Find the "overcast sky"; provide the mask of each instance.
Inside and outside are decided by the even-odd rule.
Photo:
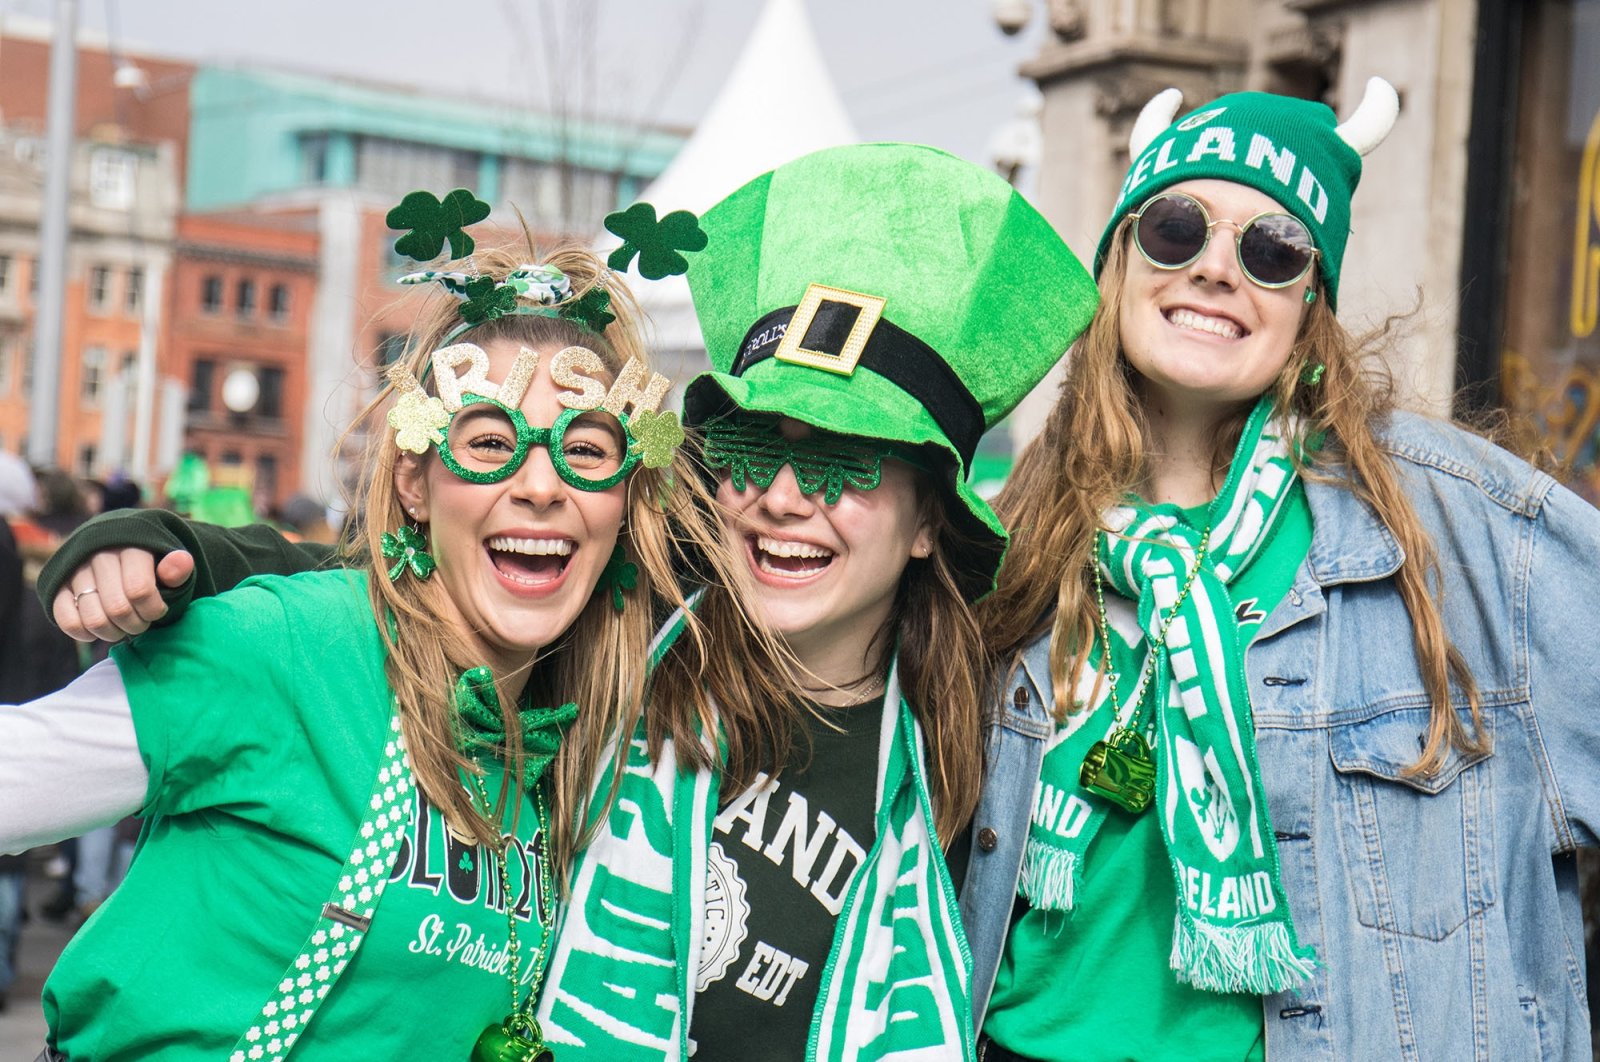
[[[484,95],[547,110],[557,69],[573,112],[691,126],[709,105],[755,22],[764,0],[312,0],[78,0],[80,28],[123,48],[203,61],[260,62]],[[1019,38],[1005,38],[991,21],[989,0],[805,0],[822,52],[850,115],[864,139],[920,140],[985,163],[988,140],[1032,85],[1016,75],[1016,66],[1036,52],[1042,11]],[[52,18],[55,0],[0,0],[0,14]]]

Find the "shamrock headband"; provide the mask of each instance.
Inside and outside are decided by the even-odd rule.
[[[473,343],[457,343],[434,351],[428,360],[440,394],[430,396],[405,364],[392,367],[387,376],[401,397],[386,417],[401,449],[423,455],[430,444],[438,447],[442,461],[453,474],[469,482],[488,484],[507,479],[521,467],[534,445],[546,446],[558,474],[569,485],[588,491],[606,490],[625,478],[640,463],[652,468],[666,467],[685,436],[675,412],[658,410],[671,382],[632,357],[608,386],[601,377],[607,369],[597,353],[581,346],[568,346],[551,358],[550,378],[564,389],[555,396],[565,410],[549,428],[531,428],[519,407],[539,366],[540,353],[521,347],[508,376],[498,384],[488,380],[488,353]]]
[[[444,338],[447,344],[471,328],[506,315],[524,313],[565,319],[598,336],[615,319],[603,273],[589,289],[574,300],[570,281],[560,270],[548,265],[522,265],[501,279],[468,271],[427,270],[400,277],[400,284],[436,282],[462,300],[461,323]],[[640,274],[650,281],[684,273],[689,265],[682,253],[703,250],[708,241],[693,212],[679,210],[657,219],[654,207],[642,202],[605,217],[606,228],[624,241],[606,260],[610,270],[626,271],[637,254]],[[456,189],[440,200],[427,191],[413,191],[385,216],[388,227],[410,230],[395,241],[395,252],[425,263],[438,257],[448,242],[452,259],[469,258],[476,243],[463,227],[488,218],[491,208],[466,189]]]

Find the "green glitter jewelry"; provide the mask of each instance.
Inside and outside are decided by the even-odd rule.
[[[418,529],[404,525],[393,532],[384,532],[380,539],[381,552],[384,557],[395,562],[387,571],[388,578],[393,582],[397,581],[407,568],[420,580],[427,580],[437,567],[436,561],[426,550],[427,543]]]
[[[596,492],[606,490],[621,482],[638,464],[642,456],[634,450],[626,416],[614,417],[605,410],[565,409],[550,428],[533,428],[521,411],[480,395],[467,393],[462,408],[451,416],[451,423],[438,452],[444,464],[457,477],[475,484],[492,484],[510,477],[523,465],[533,445],[546,446],[557,474],[568,484],[580,490]]]
[[[921,468],[909,448],[874,439],[818,432],[793,440],[783,437],[775,422],[729,416],[707,426],[704,453],[705,464],[712,469],[727,469],[734,489],[743,491],[748,481],[763,489],[769,488],[784,464],[789,465],[803,494],[823,492],[825,504],[837,504],[846,485],[861,491],[873,490],[881,483],[881,462],[890,456]]]
[[[633,589],[637,586],[638,574],[638,566],[628,560],[624,546],[619,542],[602,573],[598,585],[602,592],[609,589],[615,610],[620,613],[625,609],[624,591]]]

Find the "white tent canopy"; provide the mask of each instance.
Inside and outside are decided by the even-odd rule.
[[[639,198],[654,205],[660,215],[683,208],[701,214],[739,186],[776,167],[815,150],[859,141],[826,67],[801,0],[769,0],[728,79],[680,153]],[[655,348],[668,372],[694,372],[705,366],[703,342],[686,280],[680,276],[654,282],[639,280],[634,273],[632,287],[654,327]],[[616,238],[606,232],[602,246],[616,246]]]

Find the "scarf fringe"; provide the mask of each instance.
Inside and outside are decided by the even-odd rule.
[[[1297,949],[1288,925],[1282,921],[1226,926],[1194,921],[1179,914],[1176,919],[1170,963],[1179,980],[1206,991],[1266,995],[1292,988],[1313,973],[1319,965],[1308,949]]]
[[[1081,869],[1077,852],[1031,839],[1026,844],[1018,891],[1036,909],[1068,911],[1073,910]]]

